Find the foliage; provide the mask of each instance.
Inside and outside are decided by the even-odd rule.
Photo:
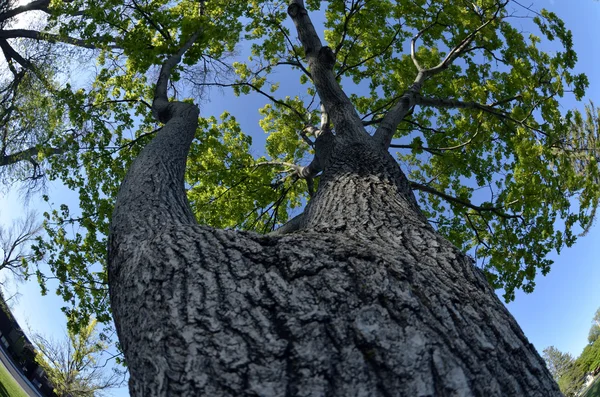
[[[586,373],[582,366],[575,362],[561,377],[558,381],[558,384],[561,391],[566,397],[573,397],[578,396],[581,392],[584,386],[585,379]]]
[[[93,49],[94,47],[83,40],[58,33],[54,28],[58,19],[65,20],[73,17],[57,13],[49,0],[38,0],[22,6],[13,1],[2,1],[0,5],[0,25],[2,32],[0,39],[0,54],[3,58],[3,66],[0,76],[0,131],[0,176],[2,184],[9,185],[16,181],[25,182],[26,191],[43,185],[48,157],[62,153],[64,149],[61,144],[65,140],[78,138],[80,133],[65,124],[65,104],[60,97],[70,94],[68,88],[61,87],[58,76],[69,72],[65,60],[69,59],[72,64],[85,58],[85,51],[81,48]]]
[[[545,361],[550,372],[555,380],[555,381],[559,382],[559,380],[570,368],[574,364],[574,360],[571,354],[561,352],[553,346],[550,346],[543,350],[543,357]]]
[[[544,349],[543,354],[549,369],[561,390],[567,396],[575,396],[580,394],[584,384],[586,375],[590,373],[596,373],[600,368],[600,338],[596,338],[587,345],[579,356],[574,360],[570,354],[561,352],[553,346]],[[598,321],[600,321],[600,309],[598,309],[593,318],[593,324],[590,330],[590,336],[594,333],[598,326]]]
[[[588,343],[592,344],[600,338],[600,307],[596,312],[592,321],[592,325],[589,332],[588,339]]]
[[[588,108],[585,120],[578,112],[561,113],[559,99],[571,91],[580,100],[588,83],[586,77],[573,71],[576,60],[571,33],[553,12],[532,13],[515,2],[454,2],[337,0],[328,2],[308,1],[307,8],[323,11],[324,37],[337,56],[336,73],[366,125],[375,125],[418,76],[417,67],[443,66],[423,84],[415,106],[398,127],[393,145],[424,210],[436,228],[461,249],[473,253],[495,287],[504,288],[506,300],[513,299],[515,289],[533,290],[537,273],[547,274],[552,262],[546,255],[573,244],[578,232],[590,227],[600,194],[597,178],[595,109]],[[36,255],[45,258],[59,284],[56,292],[65,299],[72,326],[95,315],[102,322],[109,321],[104,259],[108,226],[115,195],[128,165],[159,127],[149,113],[154,72],[165,56],[176,51],[192,32],[202,29],[202,38],[188,51],[174,76],[173,95],[182,98],[198,95],[207,87],[230,87],[235,95],[254,94],[262,119],[259,124],[268,135],[262,156],[254,155],[250,135],[237,121],[233,106],[219,118],[208,115],[202,119],[188,162],[187,185],[192,206],[200,222],[217,227],[269,231],[285,222],[296,208],[309,199],[308,182],[298,178],[297,167],[307,163],[312,152],[310,139],[303,132],[318,119],[319,105],[300,47],[292,38],[284,2],[260,0],[250,2],[219,0],[209,2],[149,0],[144,2],[112,0],[107,3],[65,2],[55,7],[71,16],[81,9],[86,18],[54,22],[62,33],[75,35],[100,48],[98,73],[92,86],[70,91],[62,96],[73,129],[86,132],[78,140],[66,140],[62,155],[50,157],[50,179],[60,179],[79,196],[80,211],[46,198],[55,208],[45,214],[48,239],[38,239]],[[528,36],[510,24],[513,17],[530,18]],[[299,93],[289,74],[294,72],[306,93]],[[414,57],[406,51],[414,37]],[[235,56],[236,45],[249,55]],[[285,77],[276,82],[276,71],[283,71]],[[45,273],[37,272],[44,289]],[[119,50],[107,45],[113,41]]]
[[[581,354],[578,358],[577,361],[582,367],[584,371],[589,372],[593,372],[599,368],[600,368],[600,340],[597,339],[595,342],[586,346]]]
[[[81,328],[80,332],[76,334],[69,330],[65,341],[60,342],[49,340],[38,334],[33,339],[37,351],[36,360],[54,386],[55,393],[60,397],[88,397],[100,395],[108,389],[120,386],[123,381],[123,374],[114,369],[110,374],[105,373],[105,365],[101,363],[102,355],[107,349],[106,344],[99,339],[95,329],[97,321],[93,320],[86,326]]]

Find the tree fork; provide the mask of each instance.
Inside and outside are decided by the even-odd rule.
[[[468,257],[433,230],[419,210],[409,184],[391,155],[368,137],[354,109],[349,113],[346,98],[336,81],[328,78],[329,69],[310,67],[315,83],[335,129],[334,144],[327,155],[319,188],[290,234],[273,236],[196,226],[183,190],[183,172],[197,119],[197,107],[161,101],[165,126],[135,160],[119,192],[111,226],[108,257],[111,303],[118,334],[130,371],[131,396],[305,396],[557,396],[561,395],[543,362],[479,270],[474,267]],[[310,23],[301,0],[290,1],[290,15],[301,31]]]

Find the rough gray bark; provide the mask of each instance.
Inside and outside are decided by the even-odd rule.
[[[184,49],[164,64],[154,106],[165,125],[132,166],[120,190],[113,216],[108,253],[111,302],[119,337],[130,371],[131,396],[554,396],[561,394],[537,352],[471,261],[431,228],[417,206],[405,176],[379,139],[370,138],[331,73],[329,60],[318,56],[323,50],[300,0],[290,0],[290,15],[298,28],[317,89],[337,132],[317,152],[323,172],[318,190],[303,213],[288,230],[294,233],[268,236],[228,230],[217,230],[196,225],[185,198],[183,179],[185,160],[197,121],[196,106],[166,101],[166,77]],[[396,128],[391,121],[384,128]]]

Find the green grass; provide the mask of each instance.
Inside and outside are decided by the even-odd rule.
[[[581,397],[600,397],[600,377],[598,377],[591,386]]]
[[[0,362],[0,397],[28,397],[27,393],[24,391],[14,379],[3,364]]]

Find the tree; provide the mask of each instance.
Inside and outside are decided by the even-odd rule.
[[[579,231],[589,228],[599,200],[596,129],[589,130],[578,112],[561,113],[559,99],[571,90],[580,99],[588,82],[584,75],[572,73],[575,61],[571,34],[557,16],[549,12],[519,14],[519,3],[486,2],[484,6],[443,3],[422,8],[420,1],[386,2],[329,2],[325,14],[326,39],[336,55],[335,73],[370,134],[382,123],[385,114],[426,75],[425,82],[416,85],[415,101],[401,119],[390,146],[405,169],[416,198],[431,224],[464,252],[470,252],[495,288],[504,288],[506,301],[513,299],[515,289],[534,290],[536,275],[548,273],[552,262],[546,254],[573,244]],[[269,101],[260,111],[262,128],[268,133],[264,156],[254,156],[250,137],[231,112],[200,119],[198,132],[190,150],[186,179],[191,210],[201,224],[267,233],[286,223],[311,196],[319,182],[319,168],[311,162],[321,109],[301,47],[292,39],[281,4],[272,1],[246,2],[216,2],[206,9],[210,23],[198,44],[190,49],[172,77],[178,98],[208,87],[230,87],[240,95],[256,93]],[[102,67],[93,86],[77,91],[75,119],[86,126],[85,150],[71,150],[52,158],[51,178],[60,179],[80,195],[80,211],[59,203],[45,215],[48,238],[37,243],[38,255],[45,257],[59,283],[57,291],[69,304],[64,307],[70,319],[87,319],[93,315],[103,322],[110,319],[106,297],[107,281],[104,250],[114,199],[126,169],[160,126],[149,114],[155,69],[177,46],[178,38],[190,35],[198,19],[196,2],[112,1],[109,12],[90,4],[96,28],[119,39],[120,51],[104,51],[97,60]],[[285,96],[271,72],[290,67],[307,87],[306,96]],[[510,17],[533,17],[532,30],[537,26],[541,36],[557,43],[551,55],[538,49],[541,37],[526,36],[510,25]],[[251,61],[237,59],[229,65],[224,58],[243,39],[251,40]],[[411,44],[415,56],[403,53],[404,43]],[[319,2],[308,2],[308,9],[319,7]],[[400,15],[398,22],[388,15]]]
[[[33,339],[36,349],[36,360],[54,386],[55,393],[60,397],[89,397],[102,395],[109,389],[120,386],[123,382],[123,374],[113,369],[113,373],[107,374],[105,365],[101,364],[102,356],[107,347],[99,338],[95,330],[97,321],[93,320],[77,334],[67,330],[67,339],[61,342],[50,340],[39,334],[35,335]]]
[[[600,336],[600,310],[599,308],[596,312],[592,321],[592,325],[589,332],[588,338],[588,342],[589,344],[593,344]]]
[[[0,71],[0,102],[2,106],[0,113],[0,182],[9,185],[16,181],[27,182],[27,188],[38,187],[45,177],[49,165],[47,159],[52,156],[62,154],[66,151],[81,149],[73,144],[81,143],[85,132],[76,121],[72,122],[68,118],[75,115],[69,107],[77,106],[77,95],[70,90],[70,86],[61,81],[71,70],[77,58],[89,58],[89,54],[100,47],[114,47],[114,43],[99,35],[90,26],[85,3],[68,0],[63,1],[35,0],[23,4],[10,0],[1,0],[0,5],[0,53],[8,69]],[[80,37],[70,36],[71,33],[78,33]]]
[[[583,367],[576,361],[573,365],[569,367],[561,377],[558,382],[559,387],[561,391],[565,396],[570,397],[574,397],[580,395],[584,387],[586,372]]]
[[[323,107],[320,125],[299,126],[315,138],[310,145],[315,157],[305,168],[287,165],[298,178],[309,181],[318,176],[318,187],[302,213],[268,235],[198,225],[185,193],[185,171],[191,146],[197,133],[199,108],[191,102],[168,99],[169,80],[187,51],[198,54],[212,22],[204,13],[221,3],[201,3],[195,31],[181,32],[169,57],[162,63],[152,102],[153,115],[163,125],[131,165],[117,195],[109,234],[108,273],[112,311],[131,376],[131,396],[178,395],[561,395],[543,361],[495,294],[481,269],[430,225],[427,218],[436,209],[422,212],[411,188],[416,188],[457,205],[456,215],[471,224],[471,232],[442,220],[439,230],[473,233],[484,254],[496,255],[494,285],[531,286],[537,268],[548,271],[547,250],[571,243],[575,218],[589,224],[587,211],[597,205],[597,192],[570,184],[584,177],[565,168],[573,159],[563,150],[573,131],[556,111],[556,96],[562,95],[564,84],[574,84],[578,96],[582,94],[586,78],[568,73],[575,61],[570,35],[556,16],[546,13],[535,20],[547,38],[558,37],[567,50],[553,58],[536,50],[534,36],[529,47],[507,22],[506,3],[480,1],[447,8],[418,2],[329,2],[327,23],[329,47],[323,45],[305,7],[317,8],[319,3],[290,0],[287,11],[301,41],[281,63],[296,66],[310,79]],[[455,173],[442,186],[453,185],[457,198],[422,183],[409,181],[388,150],[402,123],[424,125],[429,114],[445,127],[466,123],[470,127],[443,134],[426,124],[420,139],[413,139],[409,163],[425,150],[449,152],[455,167],[464,154],[473,166],[480,155],[512,175],[497,201],[474,206],[468,189],[456,185]],[[263,70],[279,62],[275,54],[290,37],[281,25],[284,16],[276,7],[267,18],[252,5],[249,10],[262,14],[248,25],[256,38],[268,37],[254,49],[268,60]],[[297,109],[302,103],[287,98],[265,109],[266,122],[290,132],[290,124],[278,124],[273,115],[310,119]],[[399,47],[406,34],[389,28],[390,14],[415,28],[411,56],[399,58],[387,51],[391,42]],[[380,102],[344,93],[345,76],[360,81],[367,75],[377,80],[370,95],[386,95]],[[451,152],[441,138],[456,135],[465,140],[481,134],[483,149]],[[233,65],[245,83],[235,83],[241,92],[261,89],[267,80],[242,65]],[[476,66],[471,55],[477,51],[492,60],[497,58],[514,68],[509,72],[491,72],[484,66]],[[580,218],[565,214],[570,195],[585,195]],[[418,40],[445,42],[448,52],[415,48]],[[566,217],[565,239],[553,229],[556,215]],[[526,198],[540,193],[547,199],[542,208]],[[493,237],[506,239],[493,249],[486,243]],[[562,64],[562,68],[541,69],[545,62]],[[544,115],[544,122],[534,120],[535,108]],[[364,124],[377,125],[373,135],[366,132]],[[444,85],[452,77],[462,82],[458,86]],[[513,44],[525,58],[514,58]],[[490,228],[499,234],[480,235]],[[504,40],[494,37],[498,30],[504,34]],[[459,57],[466,65],[464,70],[456,61]],[[532,91],[525,82],[536,82]],[[492,95],[492,104],[481,104]],[[482,179],[481,185],[497,181]],[[464,83],[477,80],[477,87]]]
[[[561,352],[553,346],[550,346],[543,350],[543,357],[553,378],[558,382],[562,375],[574,364],[574,360],[572,356],[568,353],[563,353]]]
[[[586,346],[581,354],[577,359],[577,361],[582,367],[585,372],[597,372],[600,367],[600,341],[596,340],[595,342]]]
[[[36,219],[36,212],[28,212],[24,218],[14,221],[12,227],[6,228],[0,225],[0,271],[4,270],[10,271],[16,279],[21,279],[27,275],[27,269],[23,264],[35,259],[33,253],[29,248],[30,245],[40,232],[42,227]]]

